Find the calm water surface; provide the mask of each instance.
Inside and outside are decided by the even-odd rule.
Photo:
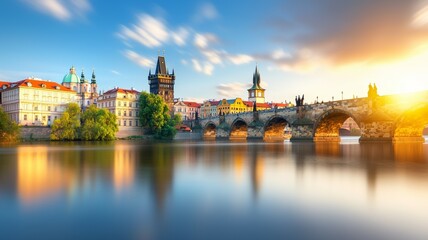
[[[149,143],[134,141],[119,141],[108,143],[65,143],[23,144],[15,146],[0,146],[0,239],[428,239],[428,144],[359,144],[353,139],[346,139],[340,144],[236,142],[195,142]]]

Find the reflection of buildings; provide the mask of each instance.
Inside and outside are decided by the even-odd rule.
[[[114,152],[113,175],[113,180],[115,189],[119,191],[123,188],[128,186],[132,184],[134,180],[135,171],[135,167],[136,153],[133,149],[126,146],[127,145],[116,144],[114,148]]]
[[[250,152],[249,161],[250,159],[250,169],[251,181],[253,192],[254,195],[257,196],[260,190],[263,178],[264,168],[264,159],[262,153],[261,153],[257,150],[258,146],[254,146]]]
[[[17,153],[17,191],[20,199],[25,203],[29,203],[56,193],[61,191],[66,186],[72,184],[73,180],[73,175],[64,169],[54,161],[49,161],[48,154],[48,147],[42,146],[19,146]]]

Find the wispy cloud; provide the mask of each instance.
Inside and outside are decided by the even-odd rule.
[[[195,22],[202,22],[206,20],[211,20],[216,19],[219,15],[217,10],[213,4],[207,2],[205,3],[204,3],[198,7],[196,12],[193,18]]]
[[[142,56],[135,52],[130,50],[127,50],[122,54],[135,63],[141,66],[146,67],[152,67],[154,66],[154,62],[151,60],[143,56]]]
[[[214,67],[211,63],[207,62],[201,63],[200,61],[196,59],[192,59],[192,61],[193,67],[195,71],[203,73],[207,75],[212,75],[213,69],[214,71]]]
[[[273,39],[275,43],[281,45],[286,49],[295,49],[288,57],[279,55],[271,59],[276,61],[278,66],[299,67],[317,62],[316,58],[323,59],[330,65],[335,66],[364,62],[374,64],[397,60],[411,55],[417,51],[417,47],[424,44],[428,41],[428,7],[419,0],[408,0],[404,1],[396,0],[365,0],[353,1],[331,0],[319,0],[308,4],[304,1],[294,1],[290,3],[279,5],[276,13],[271,13],[271,19],[266,26],[273,29],[276,34]],[[302,50],[310,54],[301,54]]]
[[[236,98],[236,96],[240,96],[244,93],[248,91],[246,90],[251,87],[251,84],[237,82],[233,82],[235,83],[221,84],[217,86],[217,91],[218,95],[224,98]]]
[[[62,21],[67,21],[71,20],[75,16],[83,16],[90,11],[92,7],[88,0],[24,0],[24,4],[25,3],[36,10],[52,16]]]
[[[120,72],[119,72],[115,70],[111,70],[111,73],[115,75],[121,75]]]
[[[188,64],[196,71],[208,75],[212,75],[216,65],[225,64],[233,64],[237,65],[247,63],[253,60],[253,57],[247,54],[237,53],[239,54],[232,54],[223,49],[219,49],[218,46],[221,41],[214,33],[200,33],[196,31],[189,26],[180,26],[174,29],[168,27],[168,23],[163,19],[144,13],[138,15],[136,23],[129,26],[122,25],[119,32],[117,34],[128,48],[131,48],[134,42],[146,48],[157,48],[169,44],[179,46],[178,51],[184,49],[191,50],[183,52],[193,52],[190,57],[191,61],[182,62],[184,66]],[[217,17],[217,12],[213,5],[208,4],[203,6],[201,11],[204,18],[213,19]],[[142,66],[147,66],[148,62],[146,58],[142,59],[134,52],[127,50],[125,56]],[[189,39],[193,40],[193,44],[185,44]]]
[[[120,32],[118,33],[119,37],[126,41],[133,41],[138,43],[146,47],[151,48],[158,47],[166,43],[171,42],[179,46],[184,46],[186,42],[189,35],[189,30],[185,27],[180,27],[176,30],[168,28],[166,24],[163,19],[154,17],[150,15],[146,14],[139,14],[137,23],[132,25],[129,27],[125,26],[121,26]]]

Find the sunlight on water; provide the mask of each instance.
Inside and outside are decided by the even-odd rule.
[[[111,143],[52,143],[47,145],[33,144],[0,148],[0,233],[3,239],[26,239],[41,235],[45,239],[96,239],[103,238],[126,239],[222,239],[226,238],[253,239],[428,239],[428,231],[426,227],[428,206],[428,144],[394,144],[388,143],[358,144],[358,137],[343,137],[341,143],[292,143],[288,141],[281,143],[245,142],[193,142],[151,143],[135,141],[119,141]]]

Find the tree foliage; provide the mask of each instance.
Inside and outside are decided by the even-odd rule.
[[[67,107],[67,109],[59,119],[55,120],[52,126],[51,140],[113,140],[118,129],[116,121],[116,116],[108,111],[107,109],[99,109],[94,105],[87,108],[83,114],[80,114],[80,107],[75,103],[70,103]]]
[[[110,112],[106,109],[98,109],[95,105],[91,105],[83,114],[82,119],[83,124],[81,130],[81,138],[84,140],[111,140],[115,139],[115,135],[118,130],[118,126],[116,122],[116,115]]]
[[[0,142],[12,142],[17,140],[19,136],[20,130],[18,124],[11,120],[7,113],[3,111],[3,110],[0,106]]]
[[[80,107],[75,103],[69,103],[65,111],[61,117],[53,122],[51,134],[50,136],[51,140],[75,140],[79,139],[80,117]]]
[[[175,126],[179,123],[179,117],[171,118],[168,107],[164,101],[159,95],[151,94],[146,92],[142,92],[139,99],[139,116],[142,126],[147,128],[159,138],[172,138],[175,136],[176,132]]]

